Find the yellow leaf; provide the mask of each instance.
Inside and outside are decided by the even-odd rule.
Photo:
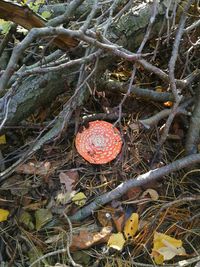
[[[116,234],[112,234],[109,239],[107,244],[108,246],[120,251],[121,249],[122,251],[125,241],[123,234],[120,232]]]
[[[84,193],[80,192],[76,194],[75,194],[73,198],[72,199],[72,200],[75,204],[79,206],[83,206],[86,202],[86,197]]]
[[[41,16],[46,19],[49,19],[47,18],[51,17],[51,13],[49,11],[45,11],[43,12],[42,12]]]
[[[8,33],[11,27],[11,22],[10,21],[6,21],[2,19],[0,19],[0,32],[5,35],[6,34]]]
[[[166,101],[168,102],[164,102],[163,105],[166,107],[172,107],[173,106],[173,102],[171,101]]]
[[[126,221],[124,229],[124,233],[126,238],[127,239],[134,236],[136,233],[138,229],[138,227],[139,217],[137,213],[132,213],[132,214],[128,220]]]
[[[167,235],[161,233],[155,232],[154,237],[153,246],[154,244],[152,251],[152,255],[154,259],[157,264],[162,264],[164,261],[169,260],[173,258],[177,255],[181,256],[182,255],[186,255],[185,250],[182,246],[182,241],[180,240],[178,240]]]
[[[9,211],[8,210],[0,209],[0,222],[6,221],[9,214]]]
[[[164,260],[164,259],[163,255],[160,254],[156,251],[152,251],[152,253],[151,254],[154,259],[155,263],[158,264],[163,264]]]
[[[0,138],[0,146],[2,144],[6,144],[6,139],[5,135],[1,135]]]

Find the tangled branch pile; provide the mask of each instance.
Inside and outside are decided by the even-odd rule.
[[[8,138],[7,145],[1,145],[1,167],[0,180],[2,191],[0,202],[3,208],[10,209],[10,221],[3,222],[1,242],[4,253],[0,254],[0,259],[10,266],[32,266],[42,262],[48,266],[63,261],[78,267],[71,256],[74,247],[72,223],[82,221],[88,227],[87,217],[91,219],[95,211],[101,209],[106,210],[113,209],[124,216],[124,223],[129,214],[129,209],[138,213],[142,222],[137,236],[125,248],[121,259],[123,266],[137,266],[137,264],[152,264],[149,251],[152,241],[153,230],[172,234],[187,243],[190,259],[183,266],[193,266],[199,259],[199,192],[200,188],[196,178],[200,161],[199,146],[200,122],[200,38],[200,12],[199,1],[159,0],[148,1],[118,0],[111,1],[97,0],[75,0],[58,3],[54,1],[14,1],[0,0],[0,29],[1,33],[0,56],[0,132]],[[116,160],[106,165],[99,166],[90,164],[79,156],[73,145],[74,136],[89,126],[88,121],[103,120],[112,122],[119,129],[123,143],[122,151]],[[117,260],[112,257],[116,252],[104,252],[98,261],[93,260],[103,251],[97,246],[99,240],[90,244],[97,247],[95,251],[89,251],[91,266],[118,266]],[[46,214],[48,225],[44,232],[44,222],[31,226],[20,219],[24,211],[29,211],[30,218],[38,208],[51,212]],[[81,209],[76,208],[77,200],[72,201],[73,190],[84,191],[87,202]],[[156,190],[160,198],[147,201],[142,193],[148,188]],[[56,249],[43,233],[55,231],[59,240]],[[59,175],[61,184],[65,184],[65,201],[55,201],[62,186],[55,181]],[[37,252],[34,257],[23,255],[25,247],[35,247]],[[92,222],[96,232],[100,232],[99,223],[106,226],[95,214]],[[8,238],[17,232],[17,237],[8,242]],[[19,193],[12,193],[13,185]],[[139,260],[130,260],[132,256],[137,256]],[[61,259],[60,255],[67,255],[67,259]],[[25,192],[19,194],[21,185]],[[70,232],[64,239],[62,233]],[[120,233],[122,227],[115,226]],[[68,177],[60,175],[63,171]],[[181,266],[174,263],[169,266]],[[36,208],[30,206],[37,203]],[[47,257],[50,263],[45,263]],[[111,216],[114,222],[113,212]]]

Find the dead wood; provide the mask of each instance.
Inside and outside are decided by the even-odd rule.
[[[52,74],[47,73],[43,75],[37,76],[33,76],[25,78],[13,96],[11,96],[9,106],[6,123],[5,125],[15,125],[22,121],[22,120],[26,118],[36,110],[45,106],[49,104],[60,94],[68,90],[75,85],[74,80],[75,74],[74,76],[70,75],[72,68],[58,72],[50,73]],[[6,95],[0,99],[0,107],[2,111],[6,100],[8,95]],[[4,113],[2,112],[0,114],[0,120],[2,121],[4,117]]]
[[[93,213],[93,212],[107,203],[112,201],[121,197],[131,188],[137,187],[139,186],[146,185],[151,182],[157,180],[158,178],[160,182],[164,182],[163,181],[165,177],[164,176],[175,171],[181,170],[182,168],[186,168],[192,165],[192,164],[199,163],[200,161],[200,154],[195,154],[197,155],[191,155],[181,159],[175,161],[163,167],[157,169],[151,170],[148,172],[137,177],[121,183],[121,184],[111,191],[104,194],[98,197],[91,203],[81,209],[76,213],[72,216],[70,218],[71,221],[80,221],[86,218]]]
[[[111,40],[116,42],[124,47],[129,48],[132,50],[140,44],[141,39],[144,35],[144,30],[149,21],[150,15],[151,5],[145,4],[140,7],[131,9],[125,16],[121,17],[115,22],[112,25],[109,30],[108,35]],[[15,97],[15,93],[12,97],[10,109],[7,120],[8,121],[7,125],[11,125],[12,121],[17,121],[30,115],[33,110],[38,108],[39,105],[45,105],[45,98],[41,97],[41,102],[34,101],[40,93],[45,95],[49,87],[45,88],[44,84],[50,86],[51,82],[51,77],[47,75],[42,78],[34,77],[25,80],[25,86],[21,85],[16,96]],[[20,25],[27,27],[27,28],[35,26],[41,27],[45,23],[40,17],[35,15],[32,11],[29,10],[27,17],[24,18],[25,22],[23,20],[15,21],[17,23],[23,23]],[[20,18],[28,8],[17,5],[16,6],[10,2],[3,3],[6,1],[1,0],[3,4],[8,5],[13,9],[16,13],[15,19]],[[105,65],[105,59],[99,66],[101,71],[96,70],[101,73],[105,71],[109,64],[113,64],[113,59],[116,60],[116,55],[115,59],[110,55]],[[163,19],[162,15],[164,15],[167,6],[165,1],[161,1],[159,8],[159,19],[158,23]],[[52,78],[54,81],[62,81],[61,75],[59,73],[55,73]],[[55,97],[55,93],[52,92],[52,99],[49,92],[46,104]],[[28,84],[29,90],[27,88],[28,81],[35,85],[34,92],[34,98],[32,95],[33,87]],[[141,60],[141,64],[147,68],[151,68],[148,64]],[[61,82],[60,82],[58,93],[63,92]],[[33,23],[32,26],[28,25],[24,25],[27,19],[29,20],[29,23]],[[22,106],[27,108],[23,110],[23,117],[20,111]],[[5,16],[11,16],[12,13],[7,12]],[[154,29],[152,32],[156,35],[158,30]],[[164,80],[168,77],[161,73],[160,76],[164,75],[163,78]],[[1,103],[3,103],[6,101],[2,98]],[[40,86],[43,78],[43,86]],[[139,94],[142,94],[141,91],[137,90]],[[31,102],[32,104],[29,109],[28,107]],[[29,100],[33,97],[33,101]],[[23,99],[22,96],[27,96]],[[12,103],[15,103],[13,108]],[[133,37],[137,35],[137,38]],[[4,6],[2,4],[2,9]],[[73,74],[71,76],[73,79]],[[17,96],[20,95],[20,98]],[[17,114],[19,111],[19,115]]]
[[[37,151],[46,143],[53,140],[54,139],[60,135],[64,129],[67,129],[68,124],[74,111],[81,105],[85,102],[88,95],[87,92],[86,88],[80,88],[82,89],[76,91],[66,104],[62,111],[60,113],[49,126],[53,125],[52,126],[52,127],[48,132],[43,135],[41,133],[36,141],[32,143],[22,157],[12,165],[4,171],[0,173],[0,183],[2,182],[14,172],[16,167],[22,163],[24,162]]]
[[[28,30],[32,29],[33,28],[40,28],[45,26],[46,22],[43,18],[34,12],[27,6],[22,6],[18,4],[11,1],[8,1],[0,0],[0,18],[11,21],[23,27]],[[60,48],[66,50],[67,48],[76,46],[79,42],[77,40],[70,37],[64,36],[57,36],[52,42]]]
[[[190,120],[190,124],[187,135],[186,143],[185,148],[186,146],[186,152],[188,155],[191,154],[197,153],[198,151],[199,136],[200,130],[200,86],[199,84],[196,92],[196,96],[195,98],[196,100],[194,106],[194,111],[193,109],[192,115]]]

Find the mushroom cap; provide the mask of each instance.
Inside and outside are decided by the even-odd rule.
[[[93,164],[104,164],[109,162],[116,158],[121,150],[122,145],[122,141],[121,136],[119,130],[112,125],[112,124],[105,121],[101,121],[97,120],[98,121],[93,121],[89,122],[89,127],[85,128],[82,132],[78,132],[75,141],[76,148],[78,152],[84,159]]]

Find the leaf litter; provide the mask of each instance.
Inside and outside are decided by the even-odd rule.
[[[152,264],[152,260],[157,264],[173,264],[184,259],[194,257],[200,242],[198,231],[199,227],[199,217],[195,216],[200,213],[200,206],[198,201],[175,201],[186,196],[194,196],[199,194],[199,186],[194,177],[195,172],[181,170],[175,174],[170,174],[168,180],[162,183],[158,181],[143,187],[130,188],[128,192],[114,203],[114,201],[94,212],[86,219],[79,222],[75,222],[70,226],[63,215],[64,211],[69,217],[88,203],[92,202],[99,196],[117,187],[120,183],[147,171],[150,167],[151,160],[154,154],[157,141],[157,133],[155,129],[148,131],[142,130],[135,118],[144,117],[155,112],[161,106],[155,106],[131,95],[124,110],[131,115],[124,119],[121,129],[125,142],[122,154],[114,161],[106,165],[97,166],[90,164],[80,157],[74,147],[74,128],[69,126],[69,132],[57,142],[45,145],[38,154],[17,168],[11,178],[3,183],[1,188],[0,205],[1,210],[0,214],[2,229],[5,229],[2,235],[4,251],[7,243],[9,252],[16,250],[14,257],[15,262],[26,262],[27,266],[37,258],[44,255],[67,247],[69,243],[69,232],[72,236],[70,250],[75,258],[75,252],[84,252],[87,256],[87,263],[81,262],[81,256],[77,254],[81,265],[92,267],[99,257],[99,266],[128,266],[133,258],[140,263]],[[172,161],[182,153],[183,146],[181,141],[168,140],[161,150],[163,161],[154,163],[156,168]],[[47,260],[41,260],[41,266],[63,266],[68,265],[67,255],[61,253],[61,255],[50,255]],[[121,98],[106,92],[98,95],[99,103],[103,105],[109,105],[110,110],[115,107]],[[34,133],[27,130],[22,134],[16,130],[12,135],[19,135],[21,139],[35,138]],[[173,126],[171,134],[182,136],[181,124],[177,121],[178,125]],[[6,143],[2,144],[5,148],[12,151],[17,146],[6,137]],[[93,113],[100,110],[93,103],[87,102],[87,109]],[[138,109],[134,112],[132,108],[133,102],[137,105]],[[14,232],[16,237],[10,242],[10,238]],[[32,253],[27,253],[27,249]]]

